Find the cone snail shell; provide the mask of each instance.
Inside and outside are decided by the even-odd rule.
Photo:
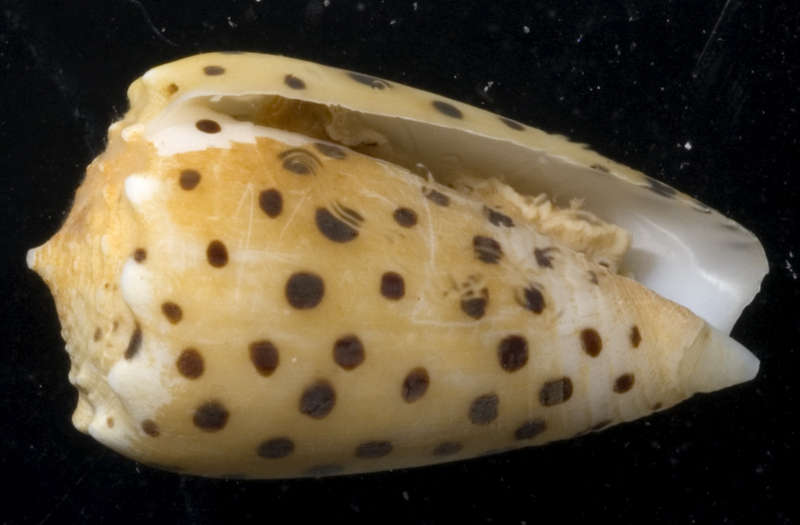
[[[424,465],[564,439],[648,415],[691,397],[752,379],[758,371],[758,359],[726,335],[757,290],[767,267],[762,247],[750,232],[690,197],[568,140],[456,101],[379,78],[280,56],[210,52],[153,68],[129,87],[130,111],[110,128],[107,150],[91,163],[66,222],[52,240],[28,252],[28,264],[44,278],[54,296],[80,399],[72,420],[77,428],[124,455],[149,464],[196,475],[265,478],[333,475]]]

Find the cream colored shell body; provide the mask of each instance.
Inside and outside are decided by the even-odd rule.
[[[146,463],[197,475],[263,478],[350,473],[415,466],[476,456],[492,451],[540,444],[637,418],[682,401],[695,392],[712,390],[752,378],[759,365],[749,353],[685,308],[614,272],[630,240],[625,232],[592,216],[552,215],[546,235],[538,218],[542,205],[495,181],[489,190],[471,187],[475,173],[451,179],[456,190],[413,172],[384,132],[348,124],[359,115],[336,116],[335,100],[358,87],[401,92],[405,111],[437,126],[474,110],[486,134],[513,134],[519,124],[440,98],[432,112],[429,94],[369,77],[282,57],[209,54],[153,69],[131,86],[132,108],[124,120],[110,127],[108,149],[90,165],[66,223],[52,240],[29,253],[29,262],[53,290],[72,366],[70,377],[80,394],[74,425],[120,453]],[[553,147],[576,163],[600,164],[622,178],[639,184],[644,176],[578,146],[533,130],[542,150]],[[222,81],[244,97],[269,83],[274,114],[246,119],[214,89]],[[309,106],[285,106],[294,93],[317,85],[326,86]],[[378,98],[365,97],[359,114],[387,112]],[[315,122],[315,103],[328,108],[321,125]]]

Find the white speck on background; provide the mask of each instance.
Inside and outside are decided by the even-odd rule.
[[[412,5],[414,11],[417,11],[418,7],[418,2],[413,2]]]
[[[237,24],[231,20],[233,19],[229,16],[227,18],[227,22],[230,27],[233,28],[237,27]]]
[[[486,85],[483,87],[483,91],[484,93],[488,93],[488,90],[493,86],[494,82],[495,81],[488,81]]]
[[[529,34],[530,32],[530,28],[526,25],[524,26],[523,27],[523,31],[525,34]]]
[[[688,151],[690,151],[692,148],[692,144],[690,141],[686,141],[683,147]]]
[[[390,19],[390,25],[394,25],[398,22],[397,21],[396,19],[392,19],[391,21]]]
[[[409,495],[407,491],[403,491],[402,494],[403,498],[407,501],[409,501]]]
[[[798,279],[798,275],[797,274],[794,270],[792,265],[789,259],[785,259],[785,267],[786,269],[790,274],[793,280],[797,280]],[[791,258],[793,256],[791,250],[789,254]]]
[[[330,0],[324,0],[323,2],[323,6],[325,7],[329,7],[330,5]]]

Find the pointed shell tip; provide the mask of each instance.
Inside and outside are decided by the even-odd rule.
[[[32,248],[27,251],[26,258],[26,263],[29,269],[34,270],[36,263],[36,256],[38,248]]]
[[[708,332],[701,333],[692,347],[687,350],[681,362],[680,373],[683,379],[685,390],[692,393],[699,392],[710,392],[725,388],[754,379],[758,374],[760,363],[757,357],[746,348],[735,340],[712,327],[708,327]]]

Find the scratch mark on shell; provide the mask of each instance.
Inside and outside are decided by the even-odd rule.
[[[433,217],[431,211],[430,201],[426,198],[419,197],[425,210],[427,221],[427,235],[425,239],[429,254],[426,263],[425,281],[422,290],[431,290],[431,282],[435,271],[436,261],[436,246],[435,235],[433,227]],[[413,323],[421,323],[417,316],[420,308],[424,305],[424,301],[417,301],[411,313],[410,318]],[[422,195],[421,190],[419,195]]]
[[[296,215],[309,195],[308,192],[305,192],[300,200],[296,206],[295,206],[287,220],[279,235],[278,240],[282,240],[286,231],[293,221]]]
[[[244,239],[244,243],[240,247],[245,250],[249,250],[250,246],[251,237],[254,218],[254,206],[255,208],[253,183],[248,183],[237,206],[234,216],[237,216],[245,199],[249,197],[249,209],[248,224]],[[234,294],[234,299],[237,304],[240,299],[241,284],[244,276],[245,266],[240,264],[238,267],[236,279],[236,286]]]

